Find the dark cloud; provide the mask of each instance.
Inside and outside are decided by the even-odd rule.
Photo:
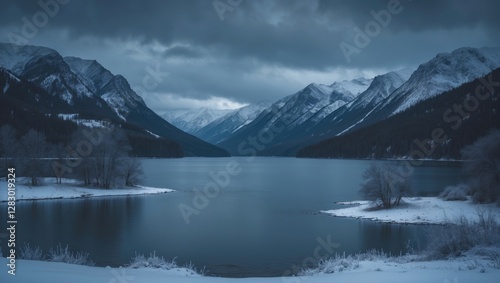
[[[126,50],[113,56],[125,55],[132,57],[153,56],[152,62],[166,59],[172,79],[158,90],[198,99],[217,96],[243,102],[254,102],[267,97],[272,100],[297,88],[301,82],[287,82],[286,78],[275,77],[262,73],[263,69],[288,70],[294,74],[302,72],[331,74],[332,81],[339,69],[345,68],[361,70],[390,69],[418,64],[433,57],[436,53],[448,51],[465,46],[500,46],[498,34],[500,2],[487,0],[471,1],[466,0],[420,1],[400,0],[401,13],[391,16],[390,22],[363,48],[348,61],[338,46],[342,42],[354,45],[355,26],[364,29],[367,23],[374,20],[371,12],[386,9],[391,0],[356,1],[348,0],[243,0],[240,5],[225,12],[222,21],[211,0],[171,0],[167,1],[139,0],[71,0],[68,4],[60,5],[60,11],[50,21],[38,38],[34,38],[29,42],[42,42],[59,50],[73,51],[74,55],[100,56],[70,42],[77,42],[83,38],[93,38],[106,47],[103,42],[138,42],[139,48]],[[5,36],[2,41],[8,41],[7,32],[20,33],[24,17],[30,20],[41,8],[36,1],[3,1],[0,22]],[[129,80],[140,82],[140,71],[122,70],[118,71],[129,75]],[[42,39],[42,35],[49,35],[51,31],[65,31],[65,36],[60,38]],[[102,60],[109,62],[111,69],[123,66],[117,59],[106,58]],[[57,0],[41,0],[46,3]]]
[[[169,57],[193,58],[198,58],[202,56],[201,52],[191,47],[181,46],[174,46],[170,48],[169,48],[164,52],[164,56],[168,58]]]

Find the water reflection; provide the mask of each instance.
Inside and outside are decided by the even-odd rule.
[[[142,217],[144,201],[143,197],[116,197],[114,198],[99,198],[76,200],[19,201],[17,207],[18,225],[17,229],[18,245],[26,242],[34,246],[39,246],[46,252],[60,243],[64,245],[69,244],[71,251],[85,251],[90,253],[94,261],[98,264],[116,263],[117,256],[124,244],[124,235],[133,232],[129,224],[135,222]],[[3,251],[7,250],[6,243],[3,243]],[[2,214],[2,224],[7,220]]]
[[[176,189],[175,193],[149,196],[98,198],[74,200],[26,201],[18,203],[17,214],[19,222],[17,234],[19,243],[28,242],[33,245],[38,245],[46,251],[59,243],[68,244],[73,251],[87,251],[98,266],[117,266],[126,264],[135,253],[148,253],[154,251],[159,255],[169,259],[176,257],[180,265],[191,261],[200,269],[205,266],[213,274],[221,276],[279,276],[293,265],[301,265],[304,259],[313,255],[319,237],[325,239],[329,236],[341,245],[335,252],[355,253],[373,249],[382,249],[393,254],[406,253],[406,242],[425,242],[426,227],[419,225],[407,225],[383,224],[366,220],[339,218],[314,214],[318,211],[337,207],[334,202],[359,199],[358,191],[363,172],[369,165],[371,161],[349,160],[325,160],[282,158],[256,158],[250,163],[244,158],[187,158],[172,160],[142,160],[146,176],[146,185]],[[181,203],[192,205],[195,187],[199,189],[212,180],[208,172],[223,170],[230,160],[237,160],[242,168],[241,174],[231,177],[230,185],[221,189],[220,194],[186,224],[178,208]],[[415,169],[414,187],[419,194],[434,194],[444,186],[456,183],[460,175],[460,168],[454,163],[441,162],[435,164],[431,162]],[[6,215],[1,213],[0,228],[5,229]],[[0,209],[5,209],[6,204],[2,203]]]

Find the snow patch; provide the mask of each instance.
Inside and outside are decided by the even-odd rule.
[[[140,186],[108,189],[101,189],[90,187],[85,187],[79,186],[79,182],[75,180],[63,180],[63,184],[58,184],[54,183],[53,179],[47,179],[45,180],[46,185],[34,187],[18,182],[16,186],[16,199],[21,200],[59,199],[68,199],[92,197],[130,196],[131,195],[145,195],[167,193],[175,191],[171,189]],[[0,202],[3,202],[7,201],[7,194],[0,194]],[[0,187],[6,188],[8,184],[4,181],[0,181]]]
[[[374,209],[370,202],[362,201],[346,202],[338,204],[360,204],[357,206],[332,210],[321,211],[321,213],[329,214],[333,216],[369,219],[375,221],[414,224],[442,224],[456,221],[459,217],[464,216],[473,221],[477,221],[477,213],[478,209],[493,209],[497,222],[500,223],[500,210],[493,204],[474,204],[470,198],[466,201],[445,201],[436,197],[419,197],[417,198],[403,198],[401,205],[390,209]]]

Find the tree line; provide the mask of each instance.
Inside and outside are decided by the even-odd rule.
[[[1,175],[6,177],[8,168],[15,167],[18,174],[29,179],[29,183],[33,186],[39,186],[43,177],[54,177],[57,183],[61,183],[63,178],[73,178],[82,181],[85,186],[93,186],[108,189],[115,186],[130,186],[137,185],[143,177],[143,170],[139,161],[130,155],[132,149],[125,133],[120,127],[90,128],[81,126],[70,136],[67,143],[49,143],[44,133],[31,129],[24,134],[20,134],[11,125],[5,125],[0,128],[0,157],[2,161],[0,167]]]

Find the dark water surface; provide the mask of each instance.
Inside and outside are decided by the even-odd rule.
[[[279,158],[259,158],[249,161],[245,158],[185,158],[181,159],[146,159],[142,161],[146,175],[145,185],[176,189],[175,193],[147,196],[101,198],[74,200],[21,201],[17,203],[17,235],[19,244],[26,242],[40,247],[46,252],[60,243],[69,245],[71,250],[88,252],[98,266],[118,266],[128,263],[136,252],[146,254],[152,252],[169,259],[176,257],[180,265],[191,261],[198,268],[206,267],[210,275],[230,277],[253,276],[280,276],[291,270],[293,265],[301,266],[305,259],[314,257],[315,250],[319,247],[321,256],[330,252],[319,243],[331,241],[339,245],[333,252],[355,253],[372,249],[379,249],[396,254],[406,251],[408,241],[416,248],[425,245],[425,232],[430,226],[385,224],[365,220],[338,218],[315,214],[319,211],[339,207],[335,202],[359,199],[358,190],[362,181],[362,174],[369,165],[370,161]],[[413,188],[419,195],[433,195],[445,186],[460,182],[460,168],[457,162],[427,162],[415,169]],[[210,174],[226,170],[228,164],[237,164],[239,173],[231,176],[227,186],[221,187],[216,197],[204,199],[197,196],[196,190],[200,191],[213,180]],[[194,209],[188,223],[178,207],[183,204]],[[6,221],[6,214],[1,213],[2,226]],[[0,207],[3,212],[7,204],[3,203]],[[2,252],[6,253],[5,241]]]

